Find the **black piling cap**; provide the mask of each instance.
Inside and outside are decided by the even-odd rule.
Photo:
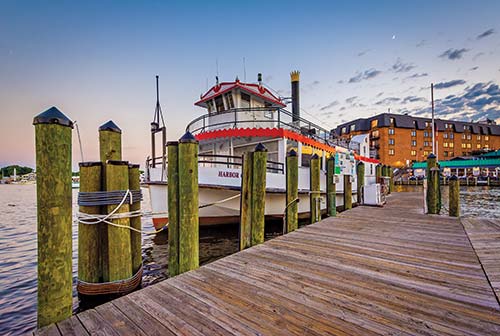
[[[287,153],[287,156],[291,157],[295,157],[297,156],[297,152],[293,149],[291,150]]]
[[[255,148],[255,152],[267,152],[267,148],[261,143],[259,143]]]
[[[196,139],[193,135],[193,134],[188,131],[179,139],[179,143],[198,143],[198,141]]]
[[[458,180],[458,177],[455,175],[453,175],[448,179],[454,181]]]
[[[99,131],[110,131],[122,134],[122,130],[111,120],[109,120],[109,121],[99,127]]]
[[[169,141],[165,144],[168,146],[178,146],[178,141]]]
[[[42,124],[58,124],[63,126],[67,126],[73,128],[73,122],[65,115],[61,111],[55,107],[52,107],[47,110],[34,117],[33,121],[33,125]]]
[[[136,169],[140,168],[140,164],[133,164],[129,163],[128,167],[130,168],[128,169]]]
[[[106,163],[107,164],[118,166],[126,165],[127,167],[129,164],[129,162],[128,161],[114,160],[107,160]]]
[[[316,153],[311,156],[311,160],[314,159],[319,159],[319,157]]]
[[[434,159],[437,157],[432,153],[430,153],[427,158],[428,159]]]
[[[102,166],[102,162],[100,161],[91,161],[89,162],[81,162],[79,163],[79,167],[89,167],[98,166]]]

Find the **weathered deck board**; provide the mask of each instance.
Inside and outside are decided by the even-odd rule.
[[[199,269],[167,280],[78,315],[43,331],[47,334],[79,333],[125,335],[343,335],[500,335],[500,307],[483,269],[490,273],[490,282],[495,286],[500,280],[500,267],[498,263],[500,227],[464,221],[464,225],[471,236],[470,242],[459,219],[442,216],[428,216],[421,213],[421,194],[401,193],[392,195],[387,206],[383,208],[358,207],[323,221],[214,262]],[[482,268],[475,251],[484,263]]]
[[[463,218],[462,223],[486,274],[497,296],[497,298],[500,302],[500,220],[480,218]]]

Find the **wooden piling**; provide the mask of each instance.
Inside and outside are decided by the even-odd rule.
[[[427,196],[426,194],[427,202],[427,208],[429,214],[439,214],[440,210],[440,199],[439,187],[440,189],[439,180],[439,169],[437,165],[436,156],[431,153],[427,159],[427,173],[426,178],[428,182],[427,185]]]
[[[100,254],[99,237],[99,224],[85,224],[79,223],[78,234],[78,279],[85,282],[92,283],[98,283],[102,281],[102,274]],[[82,162],[79,164],[80,170],[79,174],[80,178],[80,192],[96,192],[101,190],[102,182],[102,162]],[[101,212],[101,206],[80,206],[78,210],[82,213],[99,215]]]
[[[449,178],[449,216],[458,217],[460,216],[460,199],[459,195],[460,191],[460,184],[458,178],[454,175]]]
[[[363,204],[364,202],[363,188],[365,183],[365,164],[361,161],[360,160],[356,167],[357,177],[357,200],[358,204]]]
[[[34,118],[36,155],[37,187],[38,280],[38,327],[43,327],[70,317],[72,313],[72,213],[71,158],[73,122],[56,108],[52,107]]]
[[[252,181],[252,246],[263,243],[264,242],[265,220],[265,208],[266,186],[267,160],[267,154],[268,150],[260,142],[255,149],[253,158]]]
[[[179,210],[178,206],[179,194],[178,147],[178,141],[172,141],[167,143],[168,153],[168,168],[167,172],[168,184],[168,235],[169,253],[168,266],[169,276],[173,277],[179,274]]]
[[[335,155],[331,155],[328,159],[327,164],[327,212],[329,216],[334,217],[336,216],[336,194],[335,171]]]
[[[310,222],[313,223],[317,222],[321,220],[321,209],[320,178],[320,160],[319,155],[315,154],[311,157],[310,164]]]
[[[381,164],[377,164],[375,168],[376,182],[376,183],[380,183],[380,179],[382,176],[382,166]]]
[[[131,237],[131,245],[132,267],[133,274],[135,274],[140,268],[142,264],[142,236],[140,232],[132,231],[132,229],[130,233]],[[140,191],[140,179],[139,164],[129,164],[128,168],[129,188],[130,191]],[[140,231],[142,229],[141,216],[135,216],[130,218],[130,227]],[[133,202],[129,207],[131,212],[134,211],[141,211],[141,203],[140,199],[136,199],[138,200],[133,200]]]
[[[103,164],[102,179],[103,183],[101,189],[102,191],[106,191],[106,164],[107,160],[122,161],[122,149],[121,137],[122,131],[114,122],[110,120],[99,127],[98,131],[99,135],[99,144],[100,160]],[[103,281],[108,281],[109,277],[108,234],[108,225],[104,223],[99,224],[100,246],[100,257]],[[101,207],[102,214],[107,214],[107,207]]]
[[[298,198],[298,159],[297,154],[293,149],[287,154],[286,161],[286,227],[286,233],[294,231],[298,228],[298,202],[296,201]]]
[[[240,212],[239,244],[239,249],[242,250],[252,246],[251,236],[252,232],[251,225],[252,227],[252,182],[253,160],[254,152],[247,152],[243,154],[242,178],[241,181]]]
[[[344,193],[343,197],[344,201],[344,210],[352,209],[352,188],[351,175],[343,175],[344,179],[343,183],[344,185]]]
[[[394,171],[393,167],[389,166],[388,169],[388,175],[390,179],[389,180],[389,193],[393,192],[394,190]]]
[[[198,142],[190,132],[186,132],[179,141],[178,150],[179,199],[178,201],[179,217],[179,273],[183,273],[195,269],[199,267],[199,200],[198,196],[199,192],[198,187]]]
[[[119,218],[117,219],[112,219],[111,222],[118,225],[124,226],[125,228],[108,225],[108,256],[109,260],[108,265],[109,271],[108,278],[103,281],[110,282],[129,278],[133,275],[132,270],[131,245],[131,237],[130,230],[125,227],[130,227],[130,218]],[[128,170],[128,161],[118,161],[108,160],[106,164],[106,191],[127,190],[129,185]],[[129,204],[125,202],[114,214],[117,214],[130,211]],[[107,213],[111,213],[119,205],[107,205]]]

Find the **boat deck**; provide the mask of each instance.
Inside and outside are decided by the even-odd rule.
[[[393,193],[384,208],[358,207],[322,221],[219,260],[195,270],[135,292],[38,331],[40,335],[102,334],[113,335],[390,335],[500,335],[500,307],[491,285],[499,292],[500,226],[497,221],[463,220],[467,234],[459,219],[421,214],[421,193]]]

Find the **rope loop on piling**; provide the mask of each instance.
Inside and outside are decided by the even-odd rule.
[[[118,190],[114,191],[106,191],[84,192],[78,192],[78,206],[99,206],[121,204],[125,203],[130,204],[137,202],[142,201],[143,198],[141,190]]]
[[[139,286],[142,280],[143,268],[142,263],[137,272],[131,277],[126,279],[118,280],[110,282],[98,283],[92,283],[77,279],[77,289],[78,293],[86,295],[98,295],[119,294],[123,294],[131,292]]]

